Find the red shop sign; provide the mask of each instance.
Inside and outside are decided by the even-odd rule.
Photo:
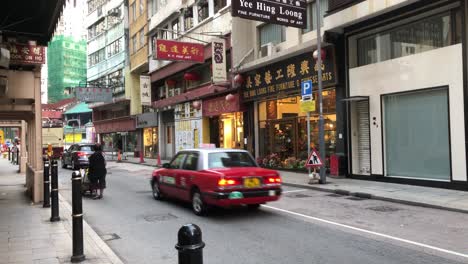
[[[19,44],[15,43],[10,45],[9,49],[10,51],[10,58],[13,64],[45,64],[45,50],[43,46],[39,46],[24,44]]]
[[[197,62],[202,63],[205,61],[204,54],[204,45],[200,44],[183,42],[174,41],[159,39],[155,39],[155,59],[160,60],[184,61]]]
[[[239,95],[235,93],[233,101],[228,101],[226,100],[226,96],[218,97],[213,99],[205,100],[202,101],[202,115],[205,116],[216,116],[220,115],[224,113],[229,113],[241,111],[240,108],[239,99]]]

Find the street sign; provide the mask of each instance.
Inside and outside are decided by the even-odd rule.
[[[310,98],[311,101],[312,95],[312,88],[313,90],[312,80],[306,80],[308,81],[303,81],[301,84],[301,95],[303,99],[303,101],[305,97]]]
[[[310,100],[302,101],[301,99],[300,104],[300,108],[301,112],[306,112],[304,113],[311,112],[315,112],[316,110],[316,105],[314,100]]]
[[[311,154],[308,159],[305,165],[307,167],[318,167],[322,166],[322,161],[317,151],[315,150],[316,149],[312,150]]]

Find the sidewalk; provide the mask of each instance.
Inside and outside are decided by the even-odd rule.
[[[468,213],[468,191],[461,191],[427,187],[371,181],[351,179],[347,178],[334,178],[328,177],[326,185],[316,184],[308,184],[309,179],[307,174],[284,171],[280,171],[284,185],[336,193],[344,195],[351,195],[366,198],[375,199],[411,205],[427,207],[466,213]],[[158,161],[154,159],[145,159],[144,165],[155,167]],[[139,164],[139,158],[129,158],[125,162]],[[161,161],[162,164],[169,161]]]
[[[26,195],[24,186],[25,176],[16,172],[17,167],[10,164],[7,159],[0,158],[0,264],[13,263],[46,264],[70,263],[70,259],[72,255],[72,232],[71,207],[65,200],[60,197],[60,203],[59,213],[61,220],[55,223],[50,222],[51,208],[42,208],[42,204],[34,205]],[[105,264],[122,264],[120,260],[98,235],[84,221],[84,253],[87,259],[80,263]]]

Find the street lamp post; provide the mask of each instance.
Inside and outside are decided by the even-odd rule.
[[[322,42],[321,33],[321,15],[320,0],[318,0],[315,2],[317,7],[316,9],[317,29],[317,57],[318,79],[319,113],[319,151],[322,162],[320,169],[320,184],[326,184],[325,165],[325,153],[324,130],[324,121],[323,112],[322,79],[322,59],[321,40]]]

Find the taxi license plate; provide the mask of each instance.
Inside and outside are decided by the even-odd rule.
[[[244,187],[249,188],[254,188],[259,187],[261,186],[261,182],[259,178],[252,177],[250,178],[245,178],[244,181]]]

